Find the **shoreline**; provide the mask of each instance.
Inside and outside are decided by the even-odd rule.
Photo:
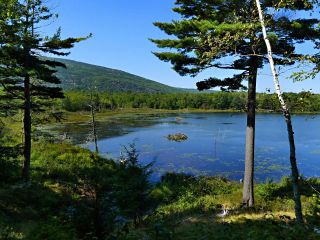
[[[223,110],[213,109],[185,109],[173,110],[163,109],[141,108],[137,109],[133,108],[124,108],[126,109],[112,110],[104,111],[96,113],[97,122],[102,120],[107,117],[115,117],[123,115],[134,114],[138,115],[141,114],[168,114],[189,113],[241,113],[245,114],[246,111],[230,109]],[[90,112],[88,111],[83,111],[73,112],[65,111],[64,113],[66,118],[61,121],[61,123],[70,123],[87,121],[91,119]],[[267,110],[256,110],[256,114],[271,114],[282,115],[282,112],[271,111]],[[320,112],[292,112],[292,115],[319,115]],[[47,124],[51,124],[51,122]]]

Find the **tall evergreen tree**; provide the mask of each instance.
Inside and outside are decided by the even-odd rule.
[[[172,10],[181,15],[181,20],[176,20],[169,23],[156,22],[155,25],[169,35],[173,35],[173,38],[159,40],[151,39],[160,48],[167,48],[172,50],[155,54],[160,60],[171,62],[175,71],[182,75],[188,75],[195,76],[203,70],[213,68],[235,70],[235,75],[221,79],[214,77],[198,82],[197,86],[199,90],[220,86],[222,90],[231,91],[241,89],[248,89],[247,123],[246,151],[243,196],[243,204],[246,208],[254,205],[253,187],[254,169],[255,110],[256,104],[256,83],[258,71],[268,61],[265,56],[266,48],[261,31],[257,9],[253,0],[175,0],[176,7]],[[278,16],[267,11],[265,18],[270,28],[269,38],[273,49],[275,63],[279,65],[292,64],[298,56],[295,52],[295,44],[317,37],[318,33],[315,29],[316,19],[291,19],[285,16]],[[312,1],[295,1],[291,4],[270,0],[266,0],[261,3],[264,8],[283,10],[283,12],[290,10],[309,10],[313,8]],[[244,79],[248,81],[248,88],[243,83]]]
[[[0,0],[0,70],[2,73],[7,64],[8,64],[8,60],[12,62],[12,60],[9,60],[2,51],[3,47],[8,40],[12,41],[15,34],[17,34],[17,30],[12,24],[8,24],[8,21],[12,20],[12,21],[16,20],[17,15],[15,11],[16,1],[14,0]],[[7,94],[3,88],[4,86],[1,80],[0,91],[0,116],[7,116],[14,113],[17,109],[12,103],[15,97],[16,96],[12,95],[8,98]]]
[[[51,21],[55,16],[43,2],[42,0],[17,0],[11,2],[10,11],[14,12],[3,21],[0,36],[1,49],[0,50],[1,57],[0,78],[0,84],[9,98],[16,98],[19,102],[19,107],[23,109],[24,113],[24,158],[22,176],[24,182],[28,183],[30,179],[31,130],[32,120],[32,110],[39,110],[51,99],[63,97],[62,89],[57,86],[61,82],[56,76],[56,67],[65,67],[64,64],[54,60],[43,58],[41,54],[51,54],[61,56],[65,56],[70,53],[61,50],[73,48],[74,44],[86,38],[73,38],[61,39],[60,33],[60,29],[51,37],[43,37],[39,29],[44,22]]]

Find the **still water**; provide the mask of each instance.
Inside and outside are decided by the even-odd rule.
[[[143,114],[127,115],[107,119],[98,123],[99,149],[102,155],[113,158],[118,159],[124,146],[134,143],[140,154],[140,160],[143,164],[153,162],[154,180],[158,179],[164,172],[182,172],[197,175],[221,175],[236,180],[243,178],[245,147],[246,113],[182,113],[180,114]],[[255,177],[257,181],[263,181],[267,178],[278,180],[281,176],[290,174],[289,149],[286,128],[282,115],[276,114],[257,114],[256,121]],[[307,177],[320,177],[320,115],[294,115],[293,120],[296,140],[297,158],[300,173]],[[54,127],[60,134],[65,133],[69,135],[74,143],[94,150],[93,144],[84,142],[90,129],[89,124],[66,124]],[[188,136],[188,140],[181,142],[169,141],[165,136],[176,133],[183,133]]]

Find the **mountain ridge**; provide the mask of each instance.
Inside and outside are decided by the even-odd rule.
[[[120,70],[77,61],[68,59],[54,58],[54,60],[64,63],[67,67],[66,69],[62,68],[58,68],[57,76],[61,81],[61,87],[66,91],[88,90],[94,88],[100,92],[126,92],[149,93],[167,93],[190,92],[199,92],[195,89],[178,88],[170,86],[133,74]]]

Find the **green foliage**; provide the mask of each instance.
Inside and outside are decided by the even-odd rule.
[[[230,194],[235,191],[238,187],[238,185],[225,178],[221,177],[211,178],[203,177],[198,180],[197,184],[196,184],[191,188],[193,192],[196,196],[211,195],[225,195]]]
[[[287,223],[279,219],[263,219],[252,220],[244,218],[236,222],[226,223],[220,223],[213,220],[202,218],[195,218],[196,223],[186,220],[184,224],[180,224],[173,230],[174,232],[172,239],[182,240],[183,239],[205,239],[220,240],[218,239],[242,240],[253,239],[251,240],[268,239],[272,240],[283,239],[293,240],[298,239],[307,239],[314,240],[318,238],[316,234],[309,230],[306,230],[304,227],[291,222]],[[160,240],[169,239],[161,236]]]
[[[31,159],[32,157],[32,163],[34,170],[35,178],[51,180],[56,181],[72,182],[76,183],[81,180],[84,176],[86,170],[94,167],[95,163],[99,158],[94,154],[87,150],[64,143],[58,144],[42,144],[36,145],[32,152]]]
[[[202,94],[184,93],[156,94],[140,93],[99,93],[95,95],[97,109],[101,111],[108,110],[114,110],[126,108],[146,108],[171,110],[186,109],[201,109],[230,110],[245,111],[247,103],[247,94],[244,92],[235,92],[231,93],[219,92],[213,93],[200,93]],[[285,93],[284,96],[292,112],[320,112],[320,95],[307,92],[301,92],[299,93]],[[88,103],[90,100],[89,95],[82,92],[67,92],[66,97],[62,102],[62,108],[68,111],[89,111]],[[273,112],[280,112],[281,110],[276,94],[264,93],[257,93],[257,109],[259,110]]]
[[[20,179],[20,175],[21,171],[19,161],[16,160],[16,158],[12,158],[12,154],[10,153],[5,153],[6,157],[2,158],[0,158],[0,180],[1,184],[5,184],[19,181]]]
[[[149,218],[151,222],[155,223],[159,222],[165,222],[178,221],[183,217],[190,214],[212,213],[224,206],[231,208],[239,207],[239,192],[241,195],[241,189],[239,189],[239,185],[226,179],[217,177],[203,177],[197,178],[187,175],[181,174],[167,173],[162,178],[160,183],[155,188],[152,193],[154,197],[160,204],[153,215]]]
[[[13,228],[6,226],[2,224],[0,224],[0,239],[3,240],[16,240],[21,239],[20,233],[19,235]]]
[[[20,173],[18,157],[20,153],[20,145],[17,144],[12,137],[12,133],[4,124],[0,118],[0,182],[1,184],[13,182],[18,180],[20,175]]]
[[[312,231],[312,224],[307,228],[300,226],[294,222],[292,215],[294,208],[294,203],[290,196],[291,192],[290,179],[286,177],[279,183],[275,183],[257,184],[256,201],[255,209],[248,211],[240,208],[241,188],[241,184],[233,182],[223,178],[215,178],[205,177],[197,178],[181,174],[171,174],[164,175],[160,182],[152,192],[161,201],[158,207],[152,216],[148,217],[151,225],[149,231],[144,231],[144,235],[139,231],[137,231],[137,236],[129,239],[138,239],[142,236],[146,239],[261,239],[279,239],[279,236],[284,239],[316,239],[319,237]],[[313,190],[309,187],[304,189],[302,193],[303,194],[302,201],[307,220],[313,224],[318,225],[319,207],[319,196],[315,195]],[[228,209],[230,213],[225,219],[221,219],[215,216],[221,211],[222,206]],[[305,181],[312,182],[318,188],[315,183],[316,179],[309,179]],[[133,231],[130,236],[135,236]],[[289,216],[287,214],[291,212]]]
[[[87,150],[64,143],[58,144],[41,144],[37,145],[32,153],[34,177],[37,181],[44,181],[52,183],[57,183],[67,191],[73,199],[68,206],[65,206],[66,214],[71,221],[77,233],[85,239],[90,239],[95,236],[100,239],[113,231],[114,219],[117,213],[111,208],[115,208],[114,197],[110,194],[113,190],[113,183],[117,174],[116,165],[113,161],[103,159]]]
[[[57,219],[51,219],[53,220],[41,222],[28,233],[24,239],[29,240],[45,240],[43,239],[50,240],[76,240],[77,238],[75,233],[70,226],[66,226],[66,224],[58,221]]]
[[[1,62],[0,72],[1,76],[0,82],[5,93],[2,98],[11,100],[10,106],[13,110],[16,107],[25,108],[25,94],[33,96],[32,107],[34,110],[38,110],[50,103],[49,99],[59,98],[63,97],[62,89],[56,86],[60,81],[55,74],[56,72],[55,67],[66,67],[63,63],[54,60],[40,58],[38,54],[45,54],[49,53],[54,55],[65,56],[70,53],[61,50],[73,48],[74,44],[86,38],[73,38],[61,39],[61,29],[58,29],[56,33],[51,37],[42,37],[40,33],[35,30],[44,23],[51,20],[55,16],[42,1],[36,0],[27,1],[12,1],[12,4],[6,6],[6,8],[1,8],[0,16],[2,16],[2,11],[12,11],[15,13],[1,20],[0,30],[2,34],[0,40],[1,46],[0,50]]]
[[[157,184],[155,188],[153,189],[151,194],[153,198],[157,201],[165,204],[177,199],[187,191],[191,184],[196,182],[196,180],[193,176],[184,174],[168,173],[167,173],[161,177],[161,182]]]
[[[152,199],[150,198],[151,186],[149,179],[151,172],[150,168],[153,163],[143,166],[138,162],[138,157],[139,155],[136,149],[134,144],[130,144],[129,148],[125,148],[125,154],[121,157],[120,162],[118,169],[119,174],[118,175],[115,182],[115,196],[121,215],[129,219],[133,219],[136,226],[142,222],[142,217],[151,209],[152,205]]]
[[[182,75],[189,75],[194,76],[206,69],[214,68],[238,70],[234,76],[219,79],[214,76],[196,83],[199,90],[220,86],[222,90],[232,91],[245,88],[242,82],[251,78],[256,78],[257,68],[262,68],[266,61],[265,56],[267,52],[263,39],[257,11],[254,1],[220,1],[198,0],[191,1],[183,0],[176,0],[173,11],[179,14],[182,18],[167,23],[155,22],[154,25],[172,37],[165,39],[151,39],[158,47],[166,50],[154,54],[161,60],[171,63],[175,71]],[[290,4],[282,4],[272,1],[265,1],[261,2],[269,30],[272,34],[270,38],[276,64],[283,65],[293,64],[301,55],[295,53],[295,46],[307,40],[316,40],[320,36],[317,27],[318,20],[314,18],[303,18],[299,19],[291,18],[284,14],[280,17],[269,10],[276,9],[287,13],[300,10],[310,12],[317,6],[313,0],[305,0],[298,8],[296,3]]]
[[[57,86],[60,82],[59,78],[55,75],[57,67],[67,67],[62,63],[54,60],[44,59],[40,56],[49,54],[61,56],[67,56],[69,53],[62,50],[73,48],[75,43],[77,43],[88,38],[70,38],[62,39],[60,27],[52,37],[45,36],[38,29],[56,17],[49,9],[42,0],[24,0],[22,1],[11,1],[9,5],[1,2],[0,15],[0,68],[1,100],[4,99],[9,103],[8,109],[23,109],[24,113],[23,121],[24,125],[23,131],[24,135],[23,152],[24,158],[22,174],[22,178],[25,183],[28,183],[30,179],[30,156],[32,144],[31,139],[32,116],[31,111],[42,111],[52,104],[52,100],[58,98],[63,98],[63,93],[61,88]]]
[[[291,198],[292,190],[291,192],[292,186],[292,182],[291,178],[287,177],[283,177],[281,181],[279,183],[275,182],[268,182],[265,184],[260,184],[257,189],[257,193],[262,197],[267,200],[271,200],[275,198],[275,197],[286,198]],[[320,183],[319,179],[315,178],[304,179],[302,176],[300,179],[300,183],[299,187],[300,187],[301,194],[307,196],[312,196],[315,192],[316,194],[317,189],[320,189]]]
[[[37,143],[34,148],[32,154],[32,162],[33,184],[27,188],[22,188],[18,185],[12,186],[12,181],[0,187],[0,226],[11,226],[1,235],[9,237],[19,235],[20,228],[24,239],[104,239],[109,236],[117,236],[126,235],[128,226],[141,224],[145,215],[154,206],[151,201],[150,192],[152,186],[149,181],[150,165],[142,166],[138,161],[138,154],[133,146],[127,149],[121,163],[101,158],[87,150],[64,143],[54,144],[44,143]],[[28,220],[27,231],[21,227]]]

